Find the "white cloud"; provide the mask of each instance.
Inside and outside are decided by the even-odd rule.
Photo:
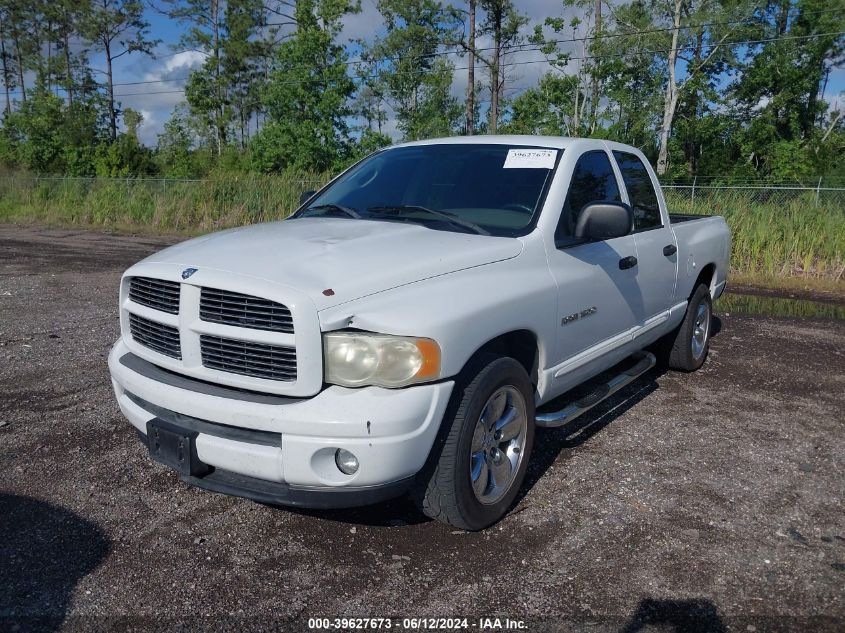
[[[150,60],[147,64],[155,64],[152,68],[147,68],[144,77],[144,81],[154,81],[166,79],[176,79],[186,77],[190,71],[200,66],[206,59],[206,55],[200,51],[191,50],[165,56],[159,59]]]
[[[171,75],[174,71],[189,71],[199,66],[204,63],[207,57],[205,54],[199,51],[191,50],[179,52],[166,59],[164,64],[159,73],[163,76]]]
[[[121,77],[120,81],[127,85],[120,86],[116,89],[117,99],[124,108],[129,107],[139,111],[144,115],[144,120],[139,130],[139,137],[142,143],[149,146],[155,145],[166,121],[175,106],[184,100],[182,89],[185,80],[192,70],[200,66],[206,60],[206,55],[199,51],[191,50],[174,53],[160,53],[158,58],[145,57],[136,59],[130,68],[131,75]]]
[[[360,13],[346,16],[343,21],[343,28],[340,35],[340,41],[344,43],[349,40],[362,39],[370,40],[381,30],[383,25],[382,18],[375,4],[374,0],[363,0]]]

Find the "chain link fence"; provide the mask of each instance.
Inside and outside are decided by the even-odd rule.
[[[51,224],[94,226],[201,234],[220,229],[286,218],[298,205],[302,192],[320,188],[330,176],[283,173],[274,175],[228,174],[206,179],[137,178],[75,178],[20,175],[0,176],[0,221],[39,221]],[[733,233],[732,266],[737,270],[768,275],[804,275],[840,279],[845,275],[845,187],[746,183],[719,184],[711,180],[705,184],[672,182],[662,185],[671,212],[724,215]]]
[[[826,209],[832,212],[845,212],[845,187],[813,187],[773,184],[714,185],[710,184],[664,184],[662,187],[668,204],[673,211],[696,213],[714,213],[729,208],[746,208],[764,206],[777,208],[801,206]]]
[[[258,182],[269,185],[273,183],[286,187],[300,187],[304,190],[319,188],[328,181],[328,177],[318,176],[293,176],[284,174],[274,175],[246,174],[229,174],[215,178],[186,178],[67,176],[45,176],[25,174],[11,175],[0,175],[0,191],[25,190],[35,187],[48,191],[71,187],[83,190],[121,187],[134,190],[145,189],[152,193],[182,192],[194,188],[200,188],[223,183],[240,183],[244,186]]]
[[[225,192],[220,201],[231,203],[240,198],[244,202],[258,203],[260,199],[269,204],[277,202],[279,193],[284,191],[286,199],[294,200],[296,192],[317,189],[327,182],[328,176],[253,175],[244,174],[202,179],[162,178],[133,178],[73,177],[22,175],[0,176],[0,193],[25,192],[37,189],[43,197],[68,191],[89,192],[100,190],[117,191],[121,189],[134,193],[146,192],[151,195],[184,195],[194,192],[215,190],[218,196]],[[670,207],[676,211],[704,213],[729,206],[764,205],[782,206],[796,204],[827,208],[845,212],[845,186],[823,186],[820,179],[818,186],[799,186],[791,184],[773,184],[756,181],[728,184],[711,184],[706,180],[702,183],[664,183],[662,187]]]

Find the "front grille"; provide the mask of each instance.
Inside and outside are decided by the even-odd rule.
[[[180,335],[177,328],[149,320],[129,312],[129,321],[131,336],[138,343],[162,354],[177,359],[181,359]]]
[[[295,381],[297,376],[296,363],[296,352],[294,348],[228,339],[203,334],[200,338],[202,361],[205,367],[242,375],[278,381]]]
[[[131,277],[129,288],[129,298],[134,302],[154,309],[173,314],[179,314],[180,283],[145,277]]]
[[[289,333],[293,332],[293,323],[290,311],[285,305],[269,300],[234,292],[209,288],[202,288],[200,303],[200,318],[205,321],[255,329]]]

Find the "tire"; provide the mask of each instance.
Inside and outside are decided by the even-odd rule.
[[[674,341],[670,336],[669,341],[671,345],[668,356],[668,366],[673,369],[681,371],[690,372],[697,370],[703,365],[708,354],[712,321],[712,302],[708,287],[704,284],[699,284],[693,293],[683,322],[674,334]]]
[[[501,519],[510,508],[524,480],[534,440],[534,390],[529,377],[522,365],[511,358],[486,355],[460,375],[441,427],[440,442],[433,450],[427,465],[420,474],[414,496],[423,513],[439,521],[464,530],[475,531],[487,527]],[[508,482],[498,484],[496,474]],[[495,427],[499,426],[504,432],[495,433]],[[513,438],[507,437],[518,431]]]

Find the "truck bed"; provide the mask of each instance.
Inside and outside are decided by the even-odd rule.
[[[669,213],[669,218],[671,223],[674,224],[708,218],[713,216],[709,214],[687,214]]]

